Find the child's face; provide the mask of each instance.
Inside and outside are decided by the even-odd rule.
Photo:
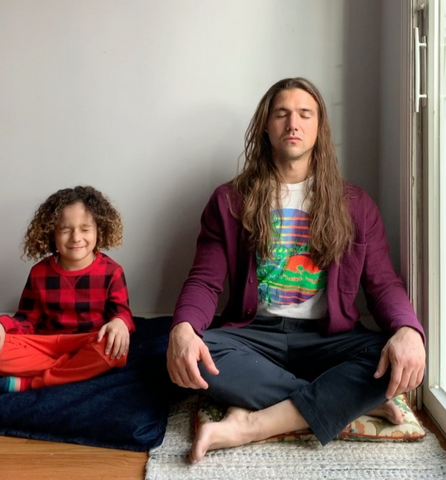
[[[68,270],[79,270],[87,267],[94,261],[95,255],[94,251],[97,240],[97,227],[93,217],[85,208],[81,202],[65,207],[63,211],[55,232],[55,241],[56,247],[59,253],[59,263],[62,268]]]

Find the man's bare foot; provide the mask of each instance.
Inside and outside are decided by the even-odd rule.
[[[385,403],[379,406],[367,414],[371,416],[382,417],[394,424],[399,424],[403,423],[403,416],[401,412],[391,399]]]
[[[191,449],[189,458],[192,464],[202,460],[208,450],[238,446],[265,439],[278,434],[302,429],[309,426],[291,401],[288,399],[264,409],[252,412],[245,409],[234,407],[229,408],[224,418],[219,422],[204,424],[198,430]]]
[[[240,446],[249,443],[254,440],[252,433],[252,426],[251,418],[252,412],[241,408],[233,407],[229,407],[225,416],[221,421],[217,422],[206,423],[199,428],[194,439],[189,456],[191,463],[195,463],[201,461],[208,450],[223,448]]]

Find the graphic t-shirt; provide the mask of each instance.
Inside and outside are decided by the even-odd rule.
[[[272,210],[273,238],[271,251],[272,259],[261,259],[257,254],[257,269],[259,302],[257,315],[262,316],[280,316],[292,318],[311,319],[323,318],[327,315],[326,285],[326,271],[319,268],[311,258],[309,242],[309,210],[311,199],[305,197],[307,180],[297,184],[282,185],[281,210]]]

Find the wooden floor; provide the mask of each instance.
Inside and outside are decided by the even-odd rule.
[[[430,416],[425,410],[421,410],[416,412],[417,417],[424,427],[425,427],[436,435],[442,448],[446,451],[446,438],[443,432],[439,429],[438,425],[434,422]]]
[[[38,441],[0,436],[0,480],[143,480],[146,462],[148,457],[147,453],[134,452],[99,448],[68,444]]]
[[[77,445],[29,440],[0,436],[0,480],[143,480],[145,468],[148,457],[147,453],[133,452],[81,446]],[[417,415],[425,426],[436,434],[442,446],[446,451],[446,440],[434,423],[425,412],[417,412]]]

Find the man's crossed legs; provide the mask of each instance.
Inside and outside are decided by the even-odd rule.
[[[390,371],[377,380],[374,376],[382,350],[388,339],[386,334],[368,331],[359,324],[353,331],[327,336],[317,333],[317,320],[299,320],[276,317],[272,318],[263,317],[244,328],[225,328],[205,331],[204,340],[220,373],[212,376],[200,363],[200,372],[210,387],[202,393],[230,407],[222,422],[204,424],[197,433],[191,452],[192,462],[201,460],[207,450],[240,445],[260,440],[276,435],[310,427],[323,446],[334,438],[347,424],[365,413],[384,417],[395,424],[402,421],[401,414],[392,402],[387,400],[385,395],[390,377]]]

